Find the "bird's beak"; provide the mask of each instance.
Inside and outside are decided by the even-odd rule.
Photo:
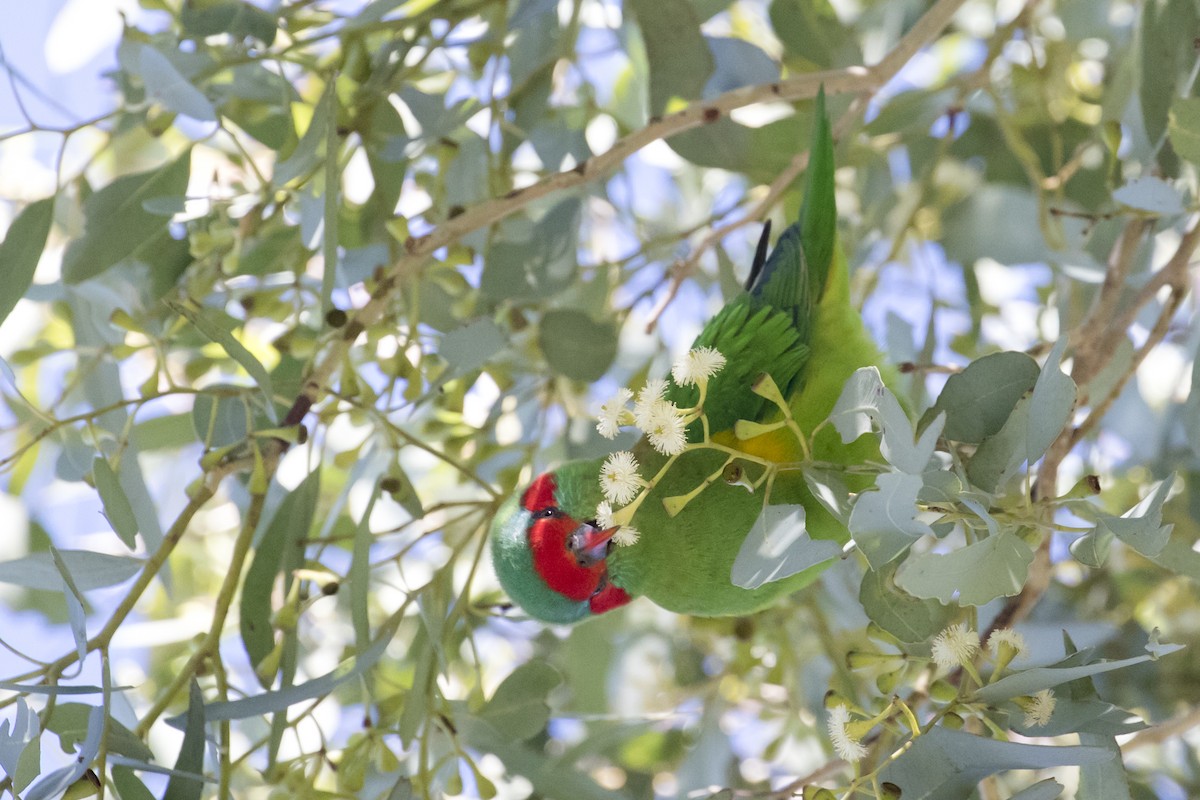
[[[591,524],[583,523],[568,536],[568,546],[579,564],[583,566],[590,566],[604,560],[608,554],[609,544],[612,538],[620,528],[616,527],[601,530]]]

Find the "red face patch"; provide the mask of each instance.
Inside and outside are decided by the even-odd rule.
[[[534,480],[527,490],[522,498],[522,505],[525,510],[536,511],[555,506],[556,481],[551,473],[544,473]]]

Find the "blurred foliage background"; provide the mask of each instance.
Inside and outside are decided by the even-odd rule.
[[[937,759],[911,748],[926,786],[874,774],[907,738],[895,725],[874,736],[863,780],[833,753],[825,727],[827,690],[878,711],[896,695],[929,720],[930,640],[946,624],[1016,623],[1029,645],[1020,667],[1052,663],[1082,647],[1077,663],[1137,657],[1147,642],[1200,640],[1197,461],[1200,451],[1200,395],[1191,391],[1200,332],[1192,314],[1200,96],[1195,84],[1200,11],[1194,0],[938,0],[407,0],[280,2],[142,0],[128,11],[106,81],[107,111],[60,126],[26,105],[47,96],[4,60],[25,123],[1,134],[6,236],[0,248],[0,484],[3,488],[0,790],[29,799],[98,792],[123,797],[784,797],[825,786],[844,796],[1027,798],[1064,796],[1185,798],[1200,794],[1200,686],[1195,648],[1059,686],[1060,701],[1100,696],[1153,725],[1113,724],[991,732],[1016,742],[1121,748],[1103,768],[962,752],[990,766],[964,784],[935,776]],[[1079,390],[1077,407],[1043,458],[989,496],[997,519],[1035,497],[1060,498],[1033,562],[981,602],[916,600],[855,553],[782,605],[747,619],[686,619],[638,602],[572,629],[546,628],[507,605],[486,558],[485,531],[499,500],[546,466],[611,450],[590,415],[617,388],[660,375],[745,278],[762,222],[796,218],[814,94],[824,84],[835,124],[840,231],[864,318],[902,375],[906,403],[919,417],[952,374],[998,351],[1056,352]],[[1129,538],[1100,530],[1094,514],[1124,514],[1157,486]],[[857,670],[864,653],[902,654],[899,668]],[[900,644],[889,609],[922,619]],[[1167,531],[1159,548],[1128,543]]]

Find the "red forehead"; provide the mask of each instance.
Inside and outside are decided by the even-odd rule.
[[[530,511],[536,511],[556,505],[555,495],[556,491],[556,483],[552,473],[544,473],[535,480],[526,491],[522,499],[522,507]]]

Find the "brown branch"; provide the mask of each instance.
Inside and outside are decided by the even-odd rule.
[[[1200,725],[1200,708],[1194,708],[1181,715],[1165,722],[1139,732],[1121,746],[1121,751],[1123,755],[1146,746],[1156,745],[1168,740],[1173,739]]]

